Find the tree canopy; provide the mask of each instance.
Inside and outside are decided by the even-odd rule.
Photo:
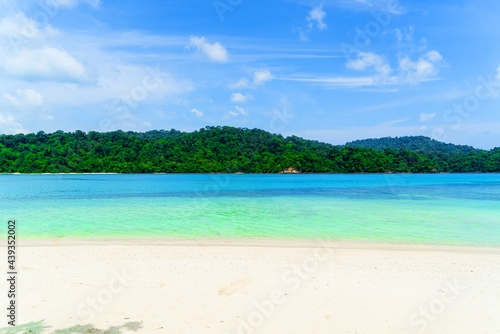
[[[424,137],[404,137],[405,145],[386,147],[363,147],[358,143],[340,146],[300,138],[295,136],[285,137],[262,130],[219,126],[205,128],[189,133],[176,130],[156,130],[143,133],[116,131],[106,133],[77,131],[68,133],[61,131],[47,134],[42,131],[35,134],[0,135],[0,173],[87,173],[91,172],[140,173],[277,173],[291,167],[305,173],[368,173],[401,172],[421,173],[434,172],[500,172],[500,147],[489,151],[462,148],[455,145],[430,142],[435,146],[419,149],[418,143],[430,141]],[[380,140],[390,143],[394,140],[385,138]],[[434,147],[448,148],[438,150]]]
[[[383,150],[388,148],[396,150],[403,149],[417,152],[432,153],[466,154],[479,152],[480,150],[470,146],[444,143],[424,136],[406,136],[402,137],[385,137],[377,139],[368,139],[352,141],[347,143],[346,146],[372,148],[372,149]]]

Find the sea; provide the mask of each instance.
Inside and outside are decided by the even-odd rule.
[[[500,174],[207,174],[115,174],[97,175],[69,174],[63,175],[0,175],[0,214],[2,230],[6,236],[8,220],[16,220],[16,234],[18,239],[52,238],[150,238],[200,239],[211,238],[240,239],[308,239],[348,240],[418,244],[500,246]]]

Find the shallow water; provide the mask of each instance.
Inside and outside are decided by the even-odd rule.
[[[316,175],[231,175],[214,174],[191,175],[170,174],[166,175],[0,175],[0,213],[2,220],[16,219],[18,238],[83,237],[118,237],[233,238],[321,238],[412,243],[500,246],[500,174],[393,174],[371,175],[367,174],[345,175],[326,174]]]

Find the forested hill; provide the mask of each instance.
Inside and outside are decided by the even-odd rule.
[[[339,146],[308,140],[293,136],[285,138],[259,129],[245,129],[230,127],[207,127],[194,132],[188,133],[172,130],[156,130],[143,133],[117,131],[105,133],[76,131],[71,133],[60,131],[49,134],[42,132],[36,134],[0,135],[0,173],[63,173],[104,172],[127,173],[233,173],[237,172],[250,173],[277,173],[290,168],[307,173],[411,172],[415,173],[428,172],[500,172],[500,147],[490,151],[474,150],[468,153],[416,152],[406,149],[392,149],[378,150],[361,147]]]
[[[400,150],[400,149],[429,153],[437,152],[451,154],[464,154],[475,153],[480,150],[470,146],[450,144],[445,143],[423,136],[406,136],[404,137],[387,137],[376,139],[368,139],[352,141],[347,143],[346,146],[357,147],[361,147],[382,150],[389,148],[389,149]]]

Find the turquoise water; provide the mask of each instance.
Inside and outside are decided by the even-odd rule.
[[[17,231],[20,238],[75,237],[126,237],[225,238],[321,238],[394,242],[500,246],[500,174],[342,175],[213,175],[0,175],[0,214],[3,222],[12,219],[18,220]]]

